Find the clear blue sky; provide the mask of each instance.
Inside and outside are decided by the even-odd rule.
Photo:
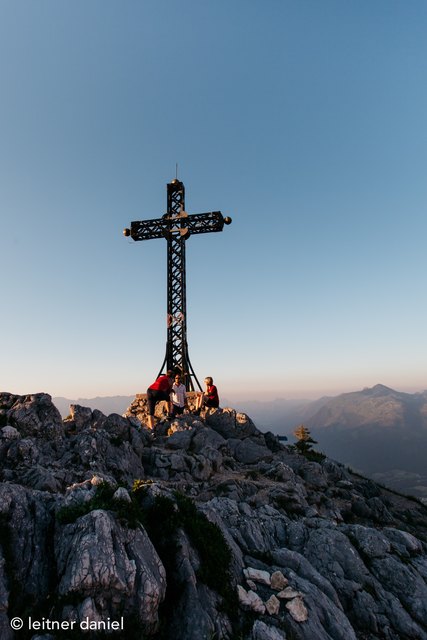
[[[402,390],[427,389],[426,291],[427,119],[427,3],[423,0],[113,0],[0,0],[0,225],[1,321],[0,389],[21,394],[43,391],[72,398],[144,392],[163,362],[166,336],[166,243],[162,240],[135,243],[123,237],[122,230],[130,221],[160,216],[166,211],[166,183],[174,177],[176,161],[186,189],[186,210],[191,213],[220,210],[234,220],[222,233],[190,238],[187,244],[187,300],[190,357],[199,378],[212,375],[227,398],[317,396],[323,393],[354,390],[380,382]]]

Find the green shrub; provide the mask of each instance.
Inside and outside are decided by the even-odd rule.
[[[193,501],[181,494],[177,494],[176,497],[182,521],[182,526],[198,553],[200,560],[199,578],[208,586],[226,598],[230,597],[229,587],[231,578],[230,571],[232,556],[231,552],[218,525],[209,521],[205,515],[199,511]]]
[[[80,517],[94,510],[99,509],[114,512],[119,520],[127,526],[135,529],[142,520],[142,513],[137,501],[131,497],[131,502],[123,500],[114,500],[113,496],[116,490],[107,483],[104,482],[97,486],[95,494],[89,501],[72,505],[62,507],[57,511],[56,518],[62,524],[69,524],[74,522]]]
[[[258,470],[254,469],[250,469],[252,470],[248,470],[245,474],[245,477],[248,479],[255,480],[259,479],[260,474]]]

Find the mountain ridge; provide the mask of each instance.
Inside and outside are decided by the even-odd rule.
[[[351,467],[396,489],[423,499],[427,499],[427,475],[425,465],[427,454],[427,391],[412,393],[397,391],[385,385],[378,384],[373,387],[332,396],[326,396],[318,400],[291,407],[282,404],[283,416],[275,413],[263,413],[260,406],[249,404],[251,415],[258,424],[292,440],[295,427],[302,423],[310,430],[320,449],[330,457],[341,460]]]
[[[60,412],[62,417],[66,417],[70,412],[70,405],[77,404],[82,406],[89,407],[93,410],[97,409],[107,414],[116,413],[120,414],[124,413],[126,409],[132,401],[135,396],[133,395],[117,395],[113,396],[98,396],[91,398],[78,398],[74,400],[61,396],[53,397],[53,402]]]
[[[260,428],[285,436],[292,442],[294,428],[303,422],[319,442],[319,448],[332,457],[343,461],[353,468],[396,489],[427,500],[427,475],[424,461],[427,456],[427,391],[409,393],[395,390],[383,384],[377,384],[372,387],[331,396],[324,396],[316,400],[282,399],[266,402],[259,400],[237,402],[234,406],[239,410],[248,412]],[[69,415],[69,404],[80,404],[109,413],[123,414],[134,396],[114,396],[75,401],[55,397],[53,401],[60,410],[63,417]]]
[[[162,405],[157,407],[157,424],[152,432],[145,427],[147,404],[138,396],[133,404],[141,418],[105,414],[76,404],[64,421],[48,394],[15,395],[0,393],[0,637],[4,640],[36,640],[29,626],[15,633],[19,621],[48,619],[74,625],[114,622],[128,640],[198,640],[202,638],[260,640],[427,640],[427,508],[418,501],[387,490],[315,451],[304,456],[280,442],[274,434],[260,431],[248,415],[229,409],[204,410],[201,416],[190,413],[172,420],[165,417]],[[99,636],[78,632],[71,637],[81,640]],[[53,631],[48,640],[65,638]]]

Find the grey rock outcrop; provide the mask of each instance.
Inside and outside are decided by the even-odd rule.
[[[329,459],[307,459],[282,445],[274,435],[261,433],[247,415],[228,409],[211,411],[200,417],[190,413],[169,421],[161,412],[153,432],[145,427],[142,396],[134,401],[138,411],[128,411],[124,417],[73,405],[69,416],[63,421],[46,393],[21,396],[0,393],[0,638],[52,639],[66,637],[55,628],[25,629],[18,634],[9,624],[14,617],[67,624],[82,637],[94,637],[109,624],[124,626],[114,635],[114,626],[107,633],[130,640],[145,639],[197,640],[205,638],[256,640],[414,640],[427,640],[427,509],[423,504],[382,488]]]
[[[157,630],[159,605],[164,599],[166,587],[166,576],[164,567],[143,527],[132,529],[122,526],[110,512],[101,509],[91,511],[74,522],[57,528],[54,542],[57,572],[60,577],[58,584],[58,594],[63,601],[73,601],[77,593],[81,602],[76,606],[65,605],[60,615],[65,618],[83,620],[89,599],[90,603],[91,616],[104,620],[113,613],[110,603],[114,603],[114,610],[120,610],[124,616],[136,615],[148,633]]]

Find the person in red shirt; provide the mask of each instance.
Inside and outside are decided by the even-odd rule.
[[[147,389],[148,417],[148,427],[153,430],[154,426],[154,419],[155,407],[157,403],[164,400],[170,402],[170,393],[172,388],[174,371],[168,370],[166,374],[159,376],[153,384]]]
[[[200,393],[197,399],[196,404],[196,413],[199,414],[202,407],[219,408],[219,398],[217,388],[213,383],[213,377],[206,377],[204,381],[206,388],[204,393]]]

